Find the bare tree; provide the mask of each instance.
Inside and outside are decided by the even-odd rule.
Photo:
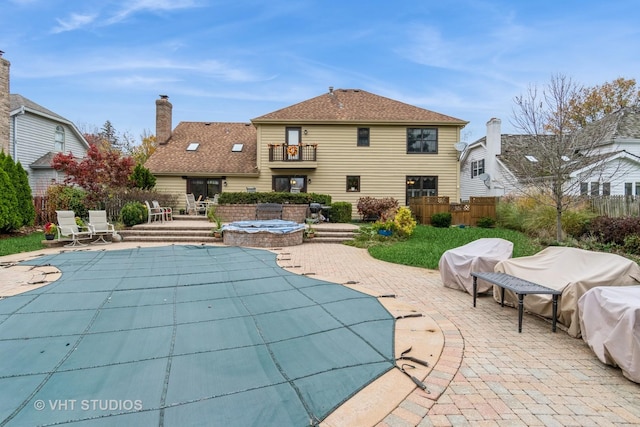
[[[534,199],[538,203],[554,206],[556,213],[556,237],[558,241],[563,241],[562,215],[576,200],[576,195],[580,194],[581,181],[588,179],[600,179],[605,171],[606,160],[611,157],[611,153],[603,154],[600,148],[606,131],[595,125],[576,130],[571,115],[571,103],[583,89],[565,75],[554,75],[548,84],[540,90],[534,86],[529,87],[526,93],[515,98],[512,123],[523,135],[518,140],[517,147],[507,147],[506,151],[510,152],[509,168],[514,173],[512,185],[518,193]]]

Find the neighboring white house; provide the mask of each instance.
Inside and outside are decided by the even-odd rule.
[[[34,196],[46,194],[46,190],[52,183],[59,182],[64,178],[64,174],[56,172],[51,166],[51,161],[57,152],[71,153],[79,159],[86,155],[89,145],[81,133],[72,122],[53,112],[18,94],[10,94],[10,125],[9,154],[16,162],[20,162],[29,175],[29,183]]]
[[[593,162],[571,172],[571,179],[574,184],[568,192],[578,195],[640,195],[640,110],[632,108],[623,108],[590,125],[580,133],[579,138],[590,141],[589,157]],[[528,149],[536,142],[531,135],[501,134],[501,119],[494,118],[487,122],[487,135],[467,146],[462,153],[460,159],[460,192],[462,200],[467,200],[472,196],[499,196],[516,193],[523,176],[518,176],[517,165],[522,158],[537,161]],[[568,157],[565,161],[572,161]]]

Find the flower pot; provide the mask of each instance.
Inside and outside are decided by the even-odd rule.
[[[45,234],[45,239],[48,240],[54,240],[55,236],[54,234]]]

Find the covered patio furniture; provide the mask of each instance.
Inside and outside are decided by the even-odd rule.
[[[441,256],[439,263],[439,269],[443,284],[446,287],[465,291],[473,295],[473,281],[472,272],[493,272],[496,264],[501,261],[511,258],[513,250],[513,243],[502,238],[481,238],[462,246],[448,250]],[[477,279],[477,293],[492,291],[493,285],[481,279]]]
[[[532,256],[516,258],[500,261],[495,267],[495,271],[509,274],[562,292],[558,302],[558,322],[568,328],[567,332],[571,336],[577,338],[581,336],[580,319],[577,300],[589,290],[598,286],[631,286],[640,284],[640,266],[631,260],[618,255],[566,247],[549,247]],[[549,319],[552,315],[552,296],[542,295],[528,295],[524,302],[524,309]],[[517,306],[519,300],[514,293],[507,290],[505,296],[505,305]],[[494,299],[499,302],[501,293],[499,287],[494,287]]]
[[[153,199],[152,204],[152,205],[154,209],[158,209],[162,212],[164,221],[169,221],[173,220],[172,213],[172,208],[170,207],[161,207],[158,201]]]
[[[147,207],[148,219],[148,223],[151,223],[152,221],[156,221],[160,220],[162,223],[164,220],[164,214],[160,209],[150,206],[149,202],[145,200],[146,209]]]
[[[206,205],[202,203],[195,200],[195,196],[191,193],[189,193],[185,195],[186,197],[186,211],[188,215],[192,213],[196,215],[201,214],[206,214]]]
[[[622,287],[612,286],[610,287],[596,287],[588,291],[578,300],[582,337],[596,355],[600,361],[606,364],[620,367],[624,376],[632,381],[640,383],[640,286],[632,286]]]
[[[56,210],[58,226],[58,240],[61,241],[70,240],[70,243],[64,246],[83,246],[87,245],[81,241],[85,240],[92,239],[92,232],[88,226],[80,227],[76,222],[76,216],[74,211],[64,210]]]
[[[93,235],[99,237],[91,243],[100,243],[105,244],[110,243],[103,238],[106,236],[115,234],[115,230],[114,225],[108,222],[107,218],[106,211],[102,210],[89,210],[89,221],[88,225]]]

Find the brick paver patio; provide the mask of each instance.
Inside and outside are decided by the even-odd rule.
[[[633,426],[640,425],[640,385],[625,379],[619,369],[603,365],[581,339],[570,338],[562,329],[552,334],[548,321],[526,314],[526,326],[521,334],[517,333],[517,309],[502,308],[489,296],[480,297],[476,308],[472,308],[472,296],[464,292],[443,287],[438,272],[382,262],[371,258],[365,250],[338,244],[304,244],[298,246],[274,249],[282,266],[292,271],[339,283],[356,282],[354,288],[359,286],[381,294],[394,293],[399,301],[410,304],[418,311],[436,321],[445,337],[445,344],[438,360],[425,381],[429,393],[417,388],[377,425],[384,426]],[[25,260],[34,253],[0,257],[0,262]],[[4,269],[0,291],[14,287]],[[109,245],[108,249],[121,249],[127,247],[127,242]],[[57,252],[61,248],[51,248],[37,253]],[[107,247],[90,248],[101,251]]]

